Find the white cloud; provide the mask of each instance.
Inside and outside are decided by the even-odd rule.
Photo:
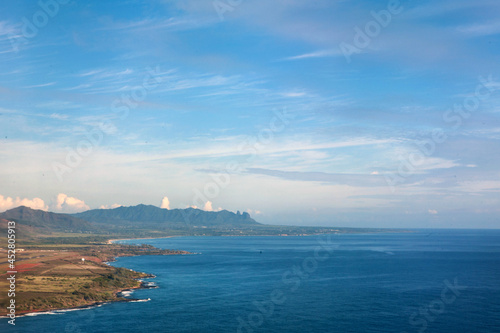
[[[295,139],[282,142],[273,142],[267,145],[259,145],[258,155],[272,154],[286,152],[292,152],[312,150],[332,149],[359,146],[367,146],[393,143],[399,141],[395,139],[376,139],[365,137],[355,137],[333,142],[315,142]],[[163,155],[163,158],[167,159],[210,156],[213,157],[236,156],[247,155],[249,151],[242,149],[238,149],[238,144],[234,147],[216,142],[215,144],[208,144],[204,147],[200,148],[199,147],[182,149],[173,152],[167,155]],[[248,138],[242,135],[241,138],[232,138],[236,140],[240,139],[243,144]]]
[[[67,120],[69,116],[64,114],[52,113],[50,116],[50,118],[54,119],[63,120]]]
[[[288,92],[280,94],[285,97],[303,97],[307,95],[305,92]]]
[[[429,208],[428,213],[433,215],[438,214],[438,211],[436,210],[430,209]]]
[[[65,213],[75,213],[85,211],[91,208],[87,205],[86,205],[84,201],[77,198],[71,197],[63,193],[59,193],[57,197],[56,202],[52,209],[55,211]]]
[[[2,195],[0,195],[0,211],[5,211],[17,207],[21,206],[25,206],[34,209],[42,210],[47,211],[48,207],[42,199],[38,198],[29,199],[25,198],[22,199],[18,197],[14,199],[10,197],[5,197]]]
[[[246,211],[251,215],[255,214],[256,215],[262,214],[262,212],[258,210],[247,209]],[[316,210],[314,207],[313,210]]]
[[[112,209],[116,208],[121,207],[123,206],[119,204],[114,203],[116,204],[108,205],[102,205],[98,208],[101,209]]]
[[[170,209],[170,202],[168,198],[168,197],[165,196],[162,200],[160,208],[166,209]]]
[[[212,202],[211,201],[207,201],[205,204],[204,209],[206,211],[213,211],[212,204]]]
[[[455,161],[436,157],[426,157],[420,164],[420,160],[414,161],[415,165],[414,166],[417,171],[422,170],[446,169],[457,167],[461,165]]]

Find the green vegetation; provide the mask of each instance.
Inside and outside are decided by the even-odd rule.
[[[61,245],[65,244],[86,245],[91,244],[95,245],[104,244],[109,239],[136,238],[155,238],[173,236],[246,236],[307,235],[331,233],[352,233],[387,232],[392,230],[382,229],[363,229],[267,225],[261,224],[252,219],[248,213],[233,213],[228,211],[208,212],[193,208],[168,210],[153,206],[139,205],[132,207],[120,207],[113,209],[98,209],[72,215],[52,213],[23,207],[19,207],[0,214],[0,219],[16,221],[16,238],[23,240],[24,244],[31,245],[42,244]],[[0,225],[0,232],[5,231]]]
[[[113,260],[118,256],[186,254],[186,251],[166,250],[159,249],[149,245],[138,246],[114,244],[85,245],[69,244],[18,244],[24,249],[16,254],[16,268],[19,272],[16,277],[16,308],[18,315],[25,312],[42,311],[92,305],[100,302],[119,301],[126,301],[126,299],[118,296],[117,292],[125,289],[140,288],[140,283],[137,279],[149,277],[146,273],[135,272],[125,268],[115,267],[104,264],[104,262]],[[0,315],[6,315],[6,307],[9,301],[6,294],[1,294],[0,299]],[[3,275],[0,281],[0,290],[7,290],[7,281]],[[7,263],[1,263],[0,271],[7,271]]]

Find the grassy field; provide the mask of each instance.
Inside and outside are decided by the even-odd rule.
[[[146,273],[135,272],[124,268],[118,268],[104,264],[103,261],[111,261],[114,257],[121,256],[156,254],[162,255],[187,253],[180,251],[161,250],[148,246],[133,246],[113,244],[93,245],[86,245],[72,244],[68,245],[52,244],[31,245],[16,253],[16,290],[15,295],[17,315],[29,312],[42,311],[96,304],[96,302],[126,300],[115,295],[121,290],[140,287],[140,283],[137,279],[148,277]],[[7,293],[9,289],[6,272],[8,272],[7,251],[3,248],[0,252],[0,309],[0,315],[6,315],[7,307],[9,300]]]

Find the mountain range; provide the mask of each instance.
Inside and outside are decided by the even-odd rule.
[[[12,209],[0,214],[0,219],[10,220],[16,221],[18,226],[21,225],[21,226],[33,228],[41,233],[54,232],[73,232],[96,231],[98,228],[89,222],[70,215],[54,213],[45,211],[32,209],[24,206],[20,206]]]
[[[248,213],[232,212],[225,210],[213,212],[193,208],[179,209],[165,209],[150,205],[141,205],[108,209],[96,209],[74,214],[55,213],[37,210],[22,206],[0,213],[0,232],[7,227],[6,220],[16,221],[16,235],[29,242],[38,242],[42,240],[47,243],[75,243],[79,244],[100,243],[111,238],[148,238],[172,236],[214,236],[269,235],[306,235],[326,233],[349,232],[378,232],[375,230],[342,228],[266,225],[256,222]]]
[[[258,228],[261,224],[252,219],[248,213],[235,213],[225,210],[214,212],[205,211],[193,208],[168,210],[149,205],[140,205],[129,207],[120,207],[113,209],[96,209],[74,214],[64,214],[32,209],[24,206],[17,207],[0,214],[0,220],[4,220],[0,225],[0,229],[5,229],[5,220],[15,221],[17,230],[26,238],[36,238],[40,236],[45,237],[61,233],[70,234],[113,235],[117,237],[129,237],[133,236],[142,237],[151,236],[213,234],[215,229],[219,233],[223,230]]]
[[[211,211],[205,211],[193,208],[181,209],[174,209],[170,210],[150,205],[145,205],[141,204],[133,207],[120,207],[113,209],[96,209],[74,214],[72,216],[94,223],[110,225],[136,225],[139,223],[143,225],[157,225],[165,227],[179,228],[194,227],[236,227],[260,225],[245,212],[241,214],[240,212],[235,213],[225,210],[215,212]]]

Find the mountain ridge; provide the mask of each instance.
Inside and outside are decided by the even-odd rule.
[[[34,242],[41,241],[48,244],[79,244],[102,243],[107,241],[111,238],[151,238],[177,236],[270,236],[309,235],[331,233],[387,232],[391,230],[377,229],[304,226],[270,225],[258,223],[248,213],[232,212],[225,210],[213,212],[200,210],[196,208],[176,209],[167,209],[149,205],[140,204],[135,206],[119,207],[112,209],[95,209],[73,214],[56,213],[33,209],[23,206],[17,207],[0,214],[0,231],[6,229],[6,220],[16,221],[16,234],[21,231],[22,239],[27,242]]]
[[[183,225],[187,227],[200,226],[214,227],[215,226],[256,226],[261,224],[257,222],[246,212],[240,213],[235,213],[225,210],[213,212],[214,211],[204,211],[196,208],[176,209],[171,209],[161,208],[151,205],[140,204],[135,206],[123,206],[112,209],[95,209],[70,215],[90,222],[102,224],[133,224],[138,222],[152,224],[162,223],[177,226]]]
[[[67,214],[50,212],[34,209],[24,206],[20,206],[6,211],[0,214],[0,219],[13,220],[17,222],[18,224],[34,228],[40,232],[51,232],[56,231],[73,232],[96,231],[97,229],[94,225],[89,222]]]

